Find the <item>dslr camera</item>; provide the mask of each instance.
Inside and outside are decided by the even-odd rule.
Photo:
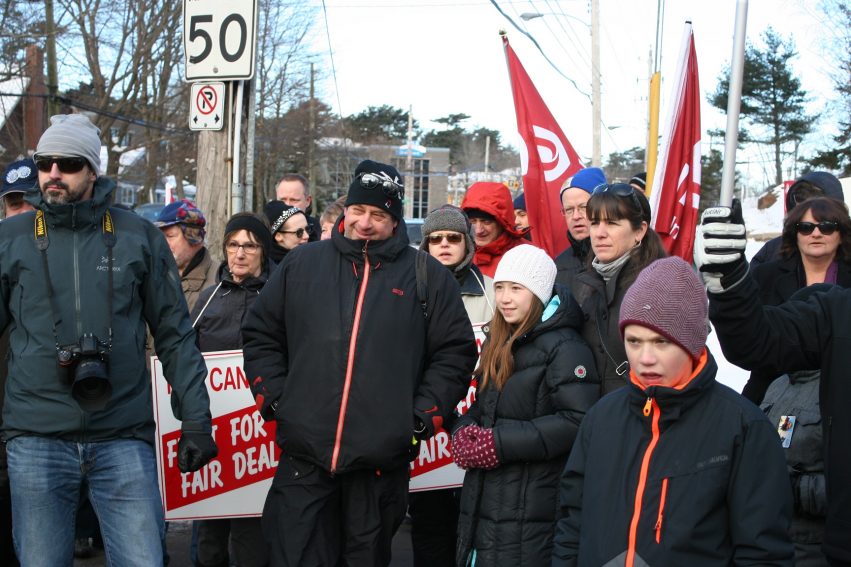
[[[70,383],[72,396],[84,411],[97,411],[103,409],[111,397],[112,387],[109,378],[109,361],[110,345],[99,340],[94,334],[88,333],[82,335],[77,343],[57,346],[57,362],[60,370]]]

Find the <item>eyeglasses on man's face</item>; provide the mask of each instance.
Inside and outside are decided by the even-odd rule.
[[[450,233],[448,234],[431,234],[427,237],[429,244],[441,244],[444,239],[451,244],[457,244],[461,243],[464,237],[461,233]]]
[[[61,173],[70,174],[76,173],[82,170],[87,164],[86,159],[81,157],[65,157],[43,156],[38,156],[33,159],[37,168],[41,172],[49,173],[52,169],[53,164],[56,164]]]

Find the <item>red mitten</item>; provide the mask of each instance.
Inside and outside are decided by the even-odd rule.
[[[492,429],[478,428],[475,444],[467,458],[472,468],[478,468],[488,470],[498,467],[500,463],[497,454]]]
[[[452,453],[456,465],[463,469],[471,468],[470,460],[477,437],[477,432],[480,428],[474,425],[471,425],[460,428],[452,437]]]

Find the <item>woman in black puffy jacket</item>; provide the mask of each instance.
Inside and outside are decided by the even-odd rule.
[[[241,328],[243,319],[267,280],[272,239],[268,224],[254,213],[239,213],[228,219],[223,240],[223,248],[226,259],[220,267],[218,284],[203,290],[190,315],[202,352],[242,349]],[[268,564],[268,556],[259,518],[237,518],[233,519],[205,520],[196,523],[198,530],[198,550],[195,564],[199,567],[237,565],[241,567],[263,567]],[[229,562],[229,544],[234,553],[233,562]]]
[[[467,470],[462,493],[456,561],[459,566],[525,566],[550,565],[559,478],[585,412],[596,402],[601,391],[591,352],[579,334],[583,314],[566,287],[554,286],[556,266],[542,249],[523,244],[507,252],[496,269],[494,284],[497,307],[477,372],[480,385],[478,398],[468,413],[457,421],[452,441],[456,464]]]

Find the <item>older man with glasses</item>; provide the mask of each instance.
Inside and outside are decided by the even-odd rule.
[[[14,543],[22,565],[69,565],[74,551],[74,516],[85,489],[98,515],[110,563],[128,566],[162,564],[163,514],[156,472],[150,381],[144,358],[145,324],[149,325],[174,398],[175,415],[184,422],[176,456],[181,472],[197,471],[218,453],[211,435],[211,419],[205,383],[206,367],[196,345],[173,257],[159,229],[134,213],[110,206],[115,182],[99,175],[101,142],[98,130],[85,115],[56,115],[38,143],[34,158],[41,195],[34,200],[38,210],[0,222],[0,303],[0,329],[11,329],[3,423],[11,482]]]
[[[590,238],[590,225],[586,213],[587,202],[596,186],[606,183],[605,173],[599,168],[595,167],[588,167],[577,172],[562,188],[560,197],[563,213],[568,230],[567,235],[570,246],[555,258],[557,269],[556,282],[571,288],[575,275],[587,267],[587,258],[591,249]]]
[[[262,417],[277,421],[277,442],[284,452],[266,500],[262,519],[272,565],[389,565],[392,537],[405,517],[410,460],[418,453],[417,443],[434,435],[467,391],[477,351],[456,280],[438,261],[410,247],[402,215],[404,185],[395,167],[367,160],[358,165],[348,193],[344,213],[330,240],[307,244],[289,251],[257,298],[243,325],[245,370]]]

